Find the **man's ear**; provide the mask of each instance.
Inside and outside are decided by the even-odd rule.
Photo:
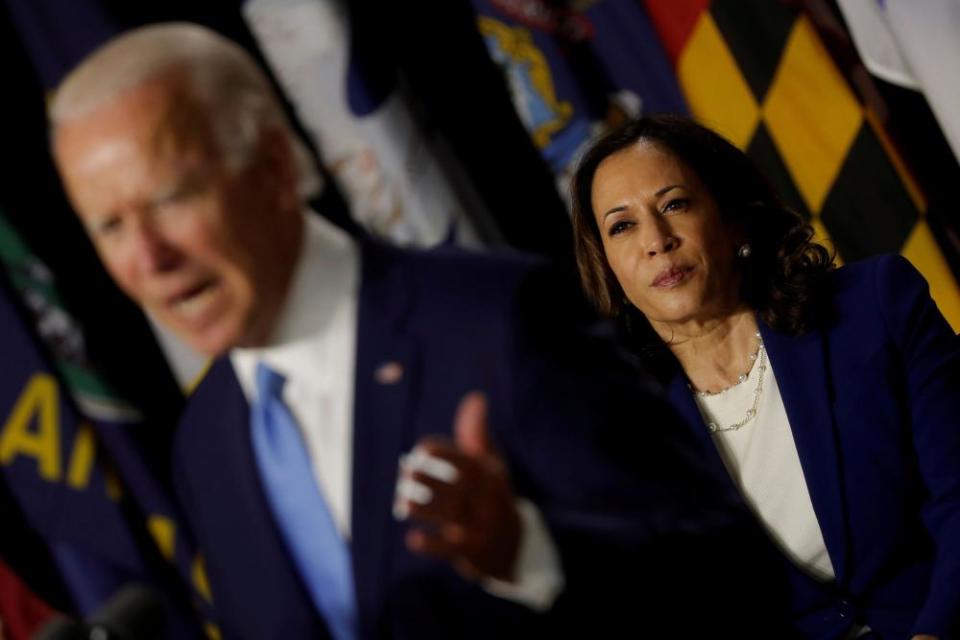
[[[298,182],[299,178],[290,136],[283,128],[275,126],[265,126],[262,130],[257,150],[258,168],[262,179],[275,187],[279,186],[278,192],[282,201],[278,203],[283,209],[299,209],[300,201],[298,190]]]

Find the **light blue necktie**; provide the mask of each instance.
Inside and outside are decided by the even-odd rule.
[[[339,533],[316,482],[301,433],[292,414],[281,398],[285,378],[260,362],[256,369],[257,400],[252,408],[251,423],[253,448],[264,487],[275,518],[314,603],[323,616],[334,640],[357,640],[356,604],[349,548]]]

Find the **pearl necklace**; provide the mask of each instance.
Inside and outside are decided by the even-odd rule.
[[[751,361],[756,363],[758,376],[757,385],[753,393],[753,402],[742,419],[731,425],[721,426],[712,421],[707,423],[707,427],[711,433],[717,433],[738,430],[745,426],[755,418],[762,394],[764,377],[767,366],[767,360],[761,335],[757,331],[756,336],[759,340],[757,351],[750,356]],[[750,371],[738,376],[738,381],[732,386],[717,392],[708,392],[694,391],[698,397],[707,397],[721,394],[748,380]]]
[[[758,341],[758,346],[756,351],[750,355],[751,368],[739,375],[737,381],[731,385],[723,389],[716,391],[701,391],[696,389],[688,383],[688,387],[699,397],[706,397],[718,395],[726,392],[747,380],[754,363],[758,358],[763,346],[762,337],[759,331],[754,334]]]

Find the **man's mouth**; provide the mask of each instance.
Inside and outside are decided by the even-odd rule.
[[[216,295],[219,288],[215,280],[209,280],[189,289],[173,297],[169,302],[169,306],[173,312],[187,320],[194,319],[203,314]]]

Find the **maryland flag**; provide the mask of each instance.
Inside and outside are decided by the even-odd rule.
[[[693,117],[723,134],[753,158],[764,170],[790,205],[810,219],[822,238],[831,240],[842,260],[852,261],[876,254],[890,252],[904,254],[926,277],[939,307],[955,329],[960,329],[960,293],[955,279],[925,219],[926,201],[874,115],[854,94],[835,65],[806,14],[783,3],[760,0],[645,0],[646,7],[674,64],[679,84]]]

